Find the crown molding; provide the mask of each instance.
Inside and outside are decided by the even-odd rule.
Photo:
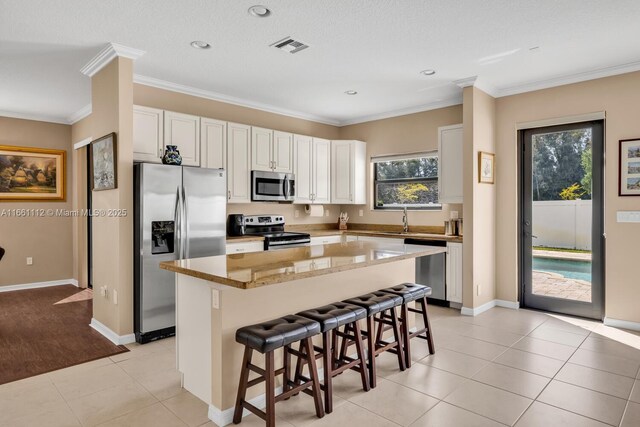
[[[272,113],[334,126],[339,126],[340,122],[335,120],[320,116],[299,112],[241,98],[234,97],[215,92],[174,83],[151,77],[134,74],[134,83],[193,96],[259,110]]]
[[[115,43],[108,43],[102,50],[83,67],[81,68],[80,72],[90,78],[103,68],[115,58],[120,57],[128,58],[134,60],[138,59],[147,52]]]
[[[633,72],[640,70],[640,61],[636,61],[619,65],[591,70],[579,73],[553,77],[548,79],[539,80],[512,86],[497,88],[496,93],[497,97],[501,97],[519,94],[544,89],[570,84],[607,77]]]
[[[29,120],[69,125],[69,123],[66,118],[54,115],[41,114],[33,113],[35,114],[7,111],[0,110],[0,117],[14,118],[17,119]]]
[[[478,77],[479,76],[472,76],[470,77],[465,78],[461,79],[455,80],[452,83],[463,89],[470,86],[474,86]]]
[[[455,97],[436,102],[413,107],[406,108],[383,113],[369,115],[347,120],[340,121],[339,125],[344,126],[363,123],[372,121],[385,119],[423,112],[462,104],[462,94]]]
[[[89,103],[71,115],[67,117],[66,121],[68,125],[69,124],[72,125],[85,118],[91,114],[92,110],[92,105],[93,104]]]

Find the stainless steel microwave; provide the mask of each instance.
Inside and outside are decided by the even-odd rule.
[[[252,183],[252,201],[259,201],[293,202],[295,194],[295,180],[294,174],[273,172],[257,171],[251,171]]]

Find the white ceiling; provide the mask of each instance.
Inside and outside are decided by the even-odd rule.
[[[0,114],[66,122],[90,102],[90,80],[78,71],[110,41],[146,51],[135,63],[136,80],[163,86],[174,84],[194,89],[212,97],[334,124],[344,124],[460,103],[462,90],[452,81],[478,75],[478,85],[496,96],[640,69],[640,0],[455,0],[54,0],[0,0]],[[293,55],[268,46],[289,35],[311,46]],[[246,13],[249,6],[262,3],[272,10],[272,16],[260,20]],[[188,46],[192,40],[206,40],[213,48],[199,51]],[[427,78],[418,72],[431,67],[438,73]],[[358,90],[357,96],[344,95],[345,90]],[[535,54],[528,49],[540,46]]]

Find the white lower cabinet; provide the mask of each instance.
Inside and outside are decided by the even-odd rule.
[[[312,246],[316,245],[320,245],[336,243],[340,243],[342,239],[342,235],[333,235],[329,236],[325,236],[311,237],[310,241],[310,245]]]
[[[447,242],[446,267],[446,299],[451,302],[462,303],[463,278],[463,269],[462,265],[463,255],[463,243]]]
[[[264,241],[252,241],[248,242],[242,242],[226,243],[226,253],[229,254],[243,253],[256,252],[260,252],[264,251]]]

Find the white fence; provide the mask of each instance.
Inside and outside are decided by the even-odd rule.
[[[533,246],[543,246],[574,249],[591,250],[592,200],[563,201],[539,201],[533,202],[533,233],[534,237]]]

